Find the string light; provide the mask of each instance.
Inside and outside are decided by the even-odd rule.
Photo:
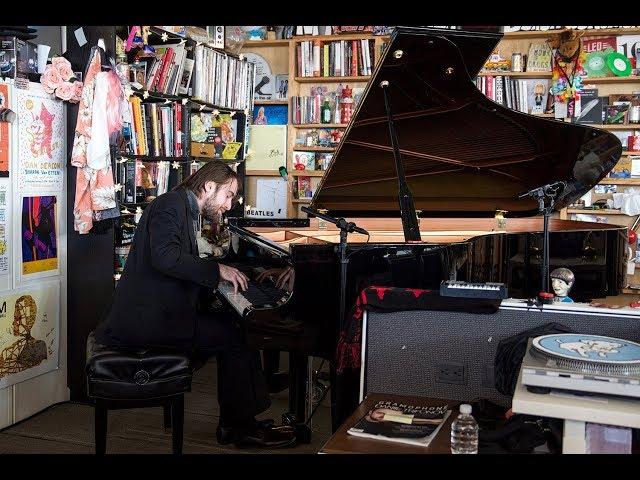
[[[183,98],[182,101],[182,105],[186,105],[188,102],[188,98]]]
[[[122,185],[119,183],[118,183],[114,185],[114,192],[118,192],[122,190]]]
[[[169,104],[172,102],[168,99],[165,99],[164,104]]]
[[[244,60],[245,57],[243,53],[240,53],[239,55],[239,59],[242,60]]]
[[[205,107],[205,105],[200,105],[199,110],[199,111],[203,111]]]
[[[180,163],[178,161],[174,161],[172,164],[172,168],[175,169],[179,169],[180,167]]]
[[[149,97],[149,93],[146,89],[143,93],[143,98],[146,99]]]
[[[163,34],[162,32],[161,38],[163,42],[166,42],[168,39],[168,35],[165,31]]]
[[[235,111],[231,111],[230,113],[230,117],[233,118],[236,113]]]

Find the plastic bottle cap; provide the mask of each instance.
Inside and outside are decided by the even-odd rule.
[[[471,405],[467,404],[461,404],[460,407],[460,413],[465,414],[471,414],[472,410],[472,409]]]

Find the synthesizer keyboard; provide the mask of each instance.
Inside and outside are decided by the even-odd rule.
[[[484,283],[472,283],[461,281],[442,281],[440,285],[440,295],[450,297],[472,298],[493,299],[501,299],[508,298],[508,294],[506,286],[502,283],[494,283],[490,282]]]
[[[246,308],[251,307],[275,305],[289,296],[289,292],[277,288],[272,284],[266,282],[262,283],[258,283],[250,280],[246,291],[242,291],[238,290],[238,293],[234,293],[234,286],[229,282],[223,281],[219,283],[217,291],[231,304],[231,306],[242,316]]]

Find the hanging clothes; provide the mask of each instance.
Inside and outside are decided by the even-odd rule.
[[[109,140],[108,104],[113,97],[119,97],[120,92],[108,92],[114,85],[109,80],[110,72],[102,72],[101,47],[93,47],[85,74],[85,81],[80,102],[71,161],[71,165],[77,167],[76,192],[74,207],[74,229],[81,234],[86,234],[91,230],[94,221],[118,217],[120,213],[116,203]]]

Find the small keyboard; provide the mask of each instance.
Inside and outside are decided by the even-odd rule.
[[[501,299],[508,298],[507,287],[502,283],[494,283],[490,282],[484,283],[472,283],[461,281],[442,281],[440,285],[440,295],[450,297],[474,298],[493,299]]]

